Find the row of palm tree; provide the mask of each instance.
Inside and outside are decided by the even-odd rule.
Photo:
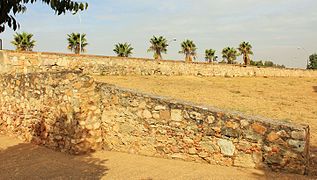
[[[238,56],[243,55],[244,64],[249,65],[251,60],[249,55],[253,55],[251,43],[247,42],[242,42],[237,49],[233,47],[227,47],[222,50],[222,54],[223,62],[230,64],[234,64]],[[86,34],[75,33],[67,34],[68,49],[76,54],[79,54],[86,51],[86,46],[88,45],[86,37]],[[153,36],[150,40],[150,46],[147,52],[154,52],[153,58],[157,60],[162,60],[162,53],[166,54],[168,45],[167,39],[162,36],[157,37]],[[34,47],[36,42],[32,39],[33,35],[24,32],[22,33],[16,33],[12,42],[12,44],[16,46],[16,49],[22,51],[31,51]],[[196,54],[197,49],[196,44],[191,40],[187,39],[181,43],[181,50],[178,52],[185,55],[185,62],[193,62],[196,58],[197,52]],[[118,43],[113,50],[119,57],[130,57],[133,53],[133,47],[128,43]],[[210,63],[217,61],[216,51],[212,49],[205,49],[205,60]]]
[[[36,40],[32,40],[33,36],[33,34],[25,33],[27,32],[23,32],[21,33],[17,33],[15,34],[12,42],[11,43],[15,46],[17,51],[32,51],[36,44]],[[68,38],[67,36],[68,45],[67,48],[76,54],[79,54],[86,51],[85,47],[88,45],[86,37],[86,34],[74,33],[70,33],[72,34],[67,34]]]
[[[251,43],[247,42],[242,42],[236,50],[234,47],[227,47],[222,50],[222,56],[224,60],[222,61],[230,64],[234,64],[238,56],[243,55],[244,64],[250,65],[251,60],[249,55],[253,55]],[[167,40],[161,36],[157,37],[153,36],[150,40],[150,47],[147,52],[154,52],[154,59],[161,60],[162,58],[162,53],[167,53],[167,49],[168,45]],[[186,40],[181,43],[181,49],[180,53],[185,55],[185,62],[191,62],[195,59],[197,54],[196,52],[197,48],[194,42],[190,40]],[[126,43],[118,43],[115,47],[114,52],[120,57],[131,57],[133,49],[130,44]],[[210,63],[217,61],[218,56],[216,56],[216,50],[210,49],[205,49],[205,60]]]
[[[243,55],[243,60],[245,65],[250,65],[251,60],[250,55],[253,55],[252,49],[252,45],[248,42],[242,42],[236,50],[234,47],[227,47],[222,50],[222,56],[225,61],[226,59],[226,63],[230,64],[234,64],[238,56]]]

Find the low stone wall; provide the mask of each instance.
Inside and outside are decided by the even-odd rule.
[[[6,71],[22,72],[26,73],[29,72],[38,72],[42,71],[45,72],[53,70],[68,69],[83,69],[85,73],[107,75],[163,75],[167,76],[176,75],[213,76],[233,77],[240,76],[244,76],[248,77],[252,76],[283,77],[317,77],[317,71],[296,69],[259,68],[251,66],[247,67],[234,65],[216,64],[214,65],[206,63],[185,63],[181,61],[155,61],[150,59],[134,58],[126,58],[103,56],[82,55],[78,55],[55,53],[18,52],[14,51],[2,51],[0,57],[0,64],[2,64]]]
[[[294,125],[284,122],[245,116],[238,113],[234,113],[221,110],[210,107],[196,105],[163,97],[159,97],[136,92],[132,90],[124,89],[105,84],[100,84],[99,87],[101,92],[102,102],[102,127],[104,144],[108,149],[118,151],[145,155],[150,156],[169,158],[223,165],[254,168],[268,168],[275,171],[283,171],[304,174],[307,168],[309,160],[309,127],[304,125]]]
[[[3,133],[15,134],[21,139],[38,144],[44,145],[50,148],[75,154],[79,154],[93,151],[100,148],[101,142],[100,119],[101,115],[99,107],[100,96],[95,91],[95,85],[94,80],[86,76],[80,75],[80,72],[64,72],[60,73],[44,73],[28,74],[0,75],[0,131]]]
[[[17,74],[13,75],[7,74],[0,75],[0,132],[14,134],[22,139],[46,146],[58,150],[78,154],[98,150],[101,146],[105,149],[151,156],[231,166],[258,168],[267,168],[277,171],[283,171],[304,174],[308,168],[309,160],[309,127],[305,125],[294,125],[289,123],[245,116],[238,113],[224,111],[216,108],[201,106],[164,97],[155,96],[94,81],[91,77],[77,72],[71,71],[67,72]]]

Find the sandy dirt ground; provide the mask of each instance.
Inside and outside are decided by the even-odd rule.
[[[312,179],[312,177],[303,176],[291,174],[283,174],[250,169],[244,169],[231,167],[227,167],[172,160],[140,156],[122,153],[102,151],[84,156],[72,156],[64,153],[56,152],[46,148],[23,142],[11,137],[0,135],[0,179],[30,179],[34,180],[39,179],[100,179],[123,180],[128,179],[135,180],[183,179],[195,179],[199,180],[208,179],[287,179]]]
[[[170,97],[221,108],[226,109],[239,111],[249,115],[258,115],[270,118],[298,123],[302,123],[310,125],[311,129],[311,143],[313,147],[317,147],[317,78],[282,78],[242,77],[231,78],[215,77],[174,76],[169,77],[163,76],[94,76],[99,81],[115,84],[118,86],[136,89],[143,92]]]

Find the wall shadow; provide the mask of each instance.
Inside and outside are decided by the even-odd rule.
[[[87,136],[86,131],[79,126],[77,121],[78,117],[74,114],[74,120],[67,123],[67,117],[63,114],[57,116],[49,126],[45,120],[49,117],[37,117],[41,120],[33,124],[30,132],[32,136],[31,143],[22,143],[11,146],[4,150],[0,150],[0,176],[6,179],[100,179],[107,174],[108,169],[105,164],[107,159],[94,158],[88,144],[80,149],[76,146],[71,144],[71,138],[76,135],[77,139],[81,139]],[[72,155],[74,154],[81,154],[79,155]]]
[[[79,156],[74,156],[51,150],[44,147],[38,146],[33,144],[25,143],[21,143],[2,150],[0,148],[0,169],[1,179],[70,179],[100,179],[107,173],[108,169],[104,164],[107,160],[102,160],[94,158],[89,155]]]
[[[295,172],[280,171],[276,169],[276,171],[274,168],[272,169],[268,167],[258,167],[254,169],[252,168],[238,168],[238,170],[244,173],[250,174],[256,179],[277,179],[282,180],[297,179],[306,180],[317,179],[317,147],[315,146],[310,146],[310,152],[309,166],[305,169],[305,173],[303,174],[298,174]],[[281,163],[276,163],[279,164]]]
[[[310,149],[310,159],[309,174],[315,176],[316,179],[317,177],[317,146],[311,146]]]
[[[307,167],[305,175],[294,174],[290,173],[276,172],[270,171],[263,169],[263,172],[255,172],[251,173],[256,177],[258,178],[273,179],[317,179],[317,148],[316,146],[312,146],[311,145],[309,154],[310,152],[309,166]],[[247,171],[245,168],[244,171]]]
[[[105,165],[106,159],[102,158],[96,158],[91,154],[92,150],[92,143],[87,140],[90,136],[89,131],[83,127],[79,125],[79,121],[86,118],[82,113],[75,113],[67,108],[73,104],[61,98],[57,98],[65,96],[62,92],[73,89],[72,83],[60,81],[67,78],[72,73],[66,72],[57,72],[52,74],[42,73],[26,74],[18,74],[16,78],[12,75],[2,77],[2,80],[14,87],[7,96],[19,98],[4,99],[2,95],[0,98],[2,104],[17,104],[14,109],[1,110],[0,115],[0,129],[8,130],[8,134],[15,134],[33,143],[17,143],[5,146],[9,148],[2,150],[0,148],[0,179],[100,179],[107,174],[108,169]],[[32,101],[32,106],[27,108],[20,106],[17,100],[21,97],[25,97],[25,103]],[[23,110],[23,114],[9,115],[12,117],[4,116],[7,112]],[[75,79],[71,82],[78,80],[77,76],[79,72],[72,72]],[[52,82],[48,81],[49,77],[55,80]],[[74,156],[70,154],[83,154],[83,155]],[[56,151],[68,152],[69,154],[58,152]],[[7,124],[6,118],[11,120]],[[15,84],[17,80],[19,85]],[[86,85],[86,82],[81,83]],[[49,91],[52,94],[48,95]]]

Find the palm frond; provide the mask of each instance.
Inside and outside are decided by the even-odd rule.
[[[87,40],[86,38],[86,34],[74,33],[70,33],[72,34],[67,34],[68,39],[67,37],[68,44],[67,48],[71,51],[76,52],[74,53],[79,54],[81,48],[81,52],[86,52],[86,48],[84,47],[88,46]]]
[[[25,33],[27,32],[23,32],[21,33],[17,33],[15,34],[12,42],[11,42],[16,48],[16,50],[23,51],[32,51],[35,46],[36,42],[35,40],[32,40],[33,36],[33,34]]]

